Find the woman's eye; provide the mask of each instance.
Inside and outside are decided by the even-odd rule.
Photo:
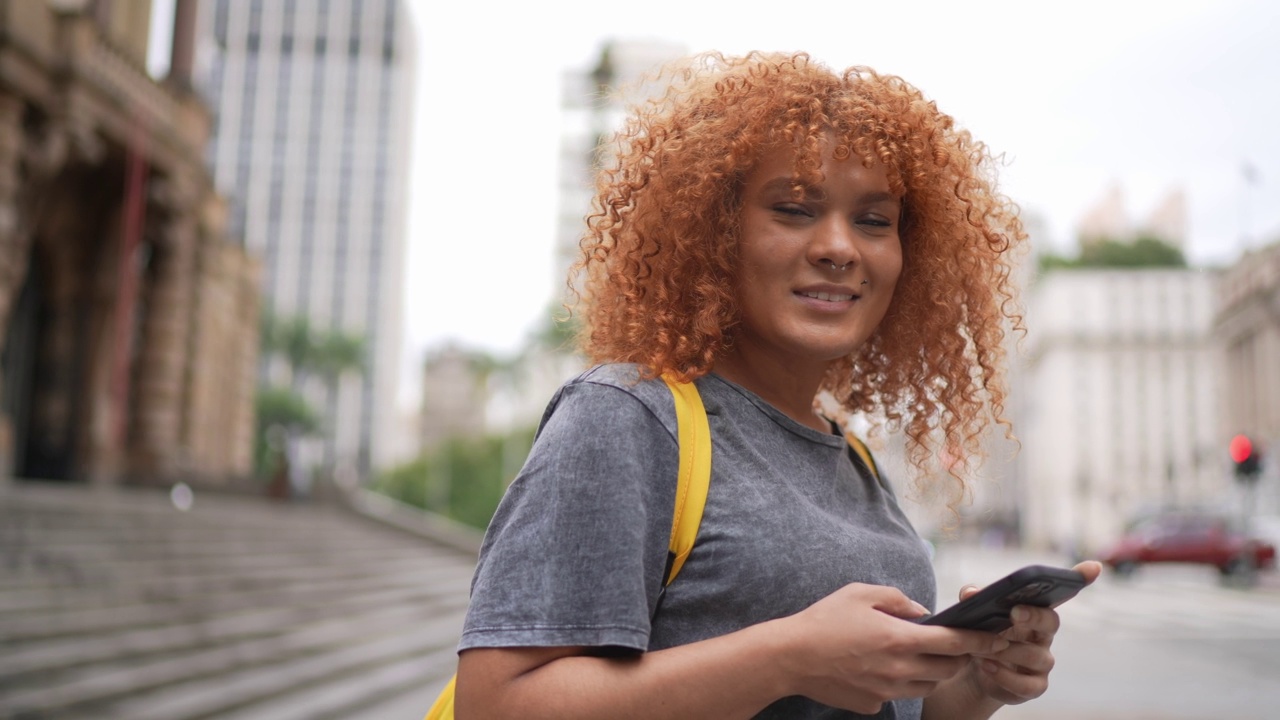
[[[786,215],[802,217],[808,217],[813,214],[803,206],[792,204],[782,204],[780,205],[774,205],[773,211]]]
[[[892,221],[885,218],[877,217],[866,217],[858,219],[858,224],[876,227],[892,227]]]

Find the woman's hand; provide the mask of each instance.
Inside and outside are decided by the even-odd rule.
[[[1007,648],[994,654],[973,657],[966,676],[980,696],[1004,704],[1019,704],[1038,697],[1048,689],[1048,676],[1054,665],[1054,657],[1049,649],[1061,623],[1055,610],[1028,606],[1019,606],[1012,612],[1013,626],[1001,634],[1011,643]],[[1100,574],[1102,565],[1092,560],[1075,565],[1074,569],[1084,575],[1087,583],[1092,583]],[[967,586],[959,592],[962,600],[979,590],[974,586]]]
[[[893,699],[928,696],[940,683],[954,678],[969,666],[971,656],[1000,657],[1011,648],[1009,641],[991,633],[921,625],[903,621],[917,618],[928,611],[895,588],[851,583],[796,615],[775,622],[786,624],[784,635],[791,651],[782,655],[781,669],[794,679],[794,694],[802,694],[824,704],[868,714],[877,713],[883,703]]]

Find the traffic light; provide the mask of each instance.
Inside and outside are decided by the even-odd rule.
[[[1230,456],[1234,464],[1236,477],[1244,481],[1254,480],[1260,471],[1260,453],[1248,436],[1241,434],[1232,438],[1229,447]]]

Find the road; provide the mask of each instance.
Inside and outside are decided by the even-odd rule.
[[[1092,720],[1273,720],[1280,717],[1280,576],[1274,571],[1263,574],[1253,589],[1222,588],[1213,569],[1175,566],[1145,568],[1126,582],[1107,575],[1059,610],[1064,624],[1054,645],[1057,662],[1047,695],[1023,706],[1007,708],[996,716],[1004,720],[1061,720],[1085,718]],[[1064,565],[1062,558],[1024,553],[963,548],[942,548],[937,557],[941,604],[948,604],[964,582],[986,583],[1028,562]]]

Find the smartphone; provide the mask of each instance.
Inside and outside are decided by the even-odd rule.
[[[1084,576],[1077,571],[1047,566],[1033,565],[1018,570],[991,584],[971,596],[940,612],[917,620],[921,624],[999,632],[1009,628],[1012,624],[1010,613],[1016,605],[1029,605],[1052,608],[1075,596],[1087,584]]]

